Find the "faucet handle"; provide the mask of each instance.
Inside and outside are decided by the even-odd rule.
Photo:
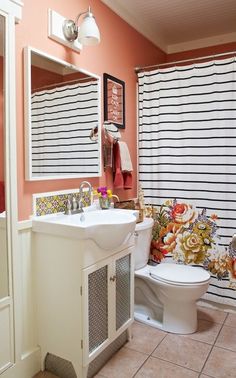
[[[66,202],[66,209],[65,214],[71,214],[72,206],[72,201],[68,198]]]
[[[77,209],[78,205],[77,201],[75,197],[73,197],[72,200],[72,210],[76,210]]]
[[[80,205],[78,207],[80,212],[83,212],[83,206],[84,208],[83,202],[83,198],[80,198],[78,205]]]

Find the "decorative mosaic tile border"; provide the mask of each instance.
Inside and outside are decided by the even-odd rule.
[[[79,189],[77,190],[71,190],[52,192],[42,193],[38,193],[33,195],[33,216],[39,216],[51,214],[61,212],[65,212],[67,200],[73,196],[78,199],[79,195]],[[91,205],[91,199],[88,188],[83,188],[83,206],[87,206]]]

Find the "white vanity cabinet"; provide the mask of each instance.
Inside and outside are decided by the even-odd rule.
[[[33,243],[37,308],[38,340],[42,355],[42,368],[44,368],[44,360],[48,353],[71,362],[78,378],[86,378],[89,364],[132,324],[133,318],[133,235],[124,244],[113,250],[103,250],[91,239],[81,240],[37,231],[33,233]]]

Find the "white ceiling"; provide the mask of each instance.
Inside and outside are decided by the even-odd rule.
[[[171,53],[236,41],[236,0],[101,0],[106,5],[133,27],[155,44],[167,53]]]

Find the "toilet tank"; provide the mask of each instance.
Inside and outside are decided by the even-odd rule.
[[[152,218],[144,218],[144,221],[137,224],[136,223],[135,234],[135,250],[134,254],[135,270],[141,269],[143,267],[147,264],[149,256],[150,250],[150,245],[152,237],[152,230],[153,224],[154,222]]]

